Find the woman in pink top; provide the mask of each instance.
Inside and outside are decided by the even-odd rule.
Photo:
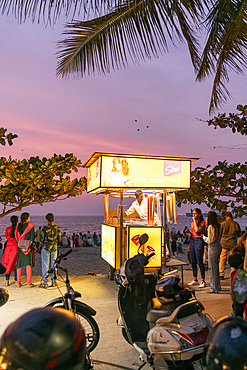
[[[198,284],[197,275],[198,265],[200,270],[201,276],[201,282],[198,288],[202,288],[206,286],[205,277],[205,271],[203,262],[204,246],[204,242],[203,237],[205,229],[205,224],[200,208],[193,209],[193,221],[191,224],[191,232],[190,251],[190,255],[193,273],[193,280],[187,285],[194,285]]]

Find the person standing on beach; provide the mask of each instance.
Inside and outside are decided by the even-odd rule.
[[[54,224],[54,216],[52,213],[48,213],[46,216],[47,225],[43,227],[42,231],[41,240],[42,248],[41,253],[42,275],[43,283],[38,287],[44,288],[48,288],[48,272],[49,268],[54,266],[54,262],[57,257],[58,242],[62,241],[61,240],[61,236],[60,227]],[[52,276],[52,286],[57,286],[55,271]]]
[[[30,241],[29,248],[25,249],[18,247],[16,268],[17,270],[17,287],[21,288],[21,279],[22,267],[26,267],[26,271],[28,287],[30,288],[35,287],[31,280],[32,274],[32,268],[35,264],[35,258],[33,240],[34,242],[35,236],[34,225],[30,221],[30,214],[26,212],[21,214],[21,221],[15,231],[15,236],[17,243],[22,239]]]
[[[79,243],[79,247],[80,247],[84,246],[82,245],[83,241],[83,236],[81,231],[79,234],[78,243]]]
[[[72,248],[76,247],[75,246],[75,233],[73,233],[72,238]]]
[[[80,247],[79,242],[79,235],[77,234],[75,234],[74,239],[74,247],[77,247],[75,248]]]
[[[40,241],[40,237],[42,229],[42,228],[40,225],[39,228],[37,230],[35,235],[36,239],[36,245],[38,248]]]
[[[61,238],[61,246],[64,248],[68,247],[69,244],[67,234],[66,236],[66,232],[64,232]]]
[[[191,232],[190,251],[190,255],[193,273],[193,279],[188,285],[190,286],[198,284],[197,275],[197,265],[199,266],[202,280],[198,288],[202,288],[206,286],[205,277],[205,270],[203,262],[204,248],[204,243],[203,236],[205,228],[205,224],[200,208],[193,209],[193,221],[191,224]]]
[[[5,249],[2,258],[1,262],[6,268],[5,275],[6,281],[5,285],[9,287],[9,283],[10,273],[14,271],[15,273],[15,281],[17,281],[16,264],[17,260],[17,256],[18,246],[15,237],[15,230],[17,226],[18,222],[18,217],[14,215],[10,218],[12,226],[7,227],[5,233],[7,241]]]
[[[93,237],[91,233],[89,232],[91,231],[87,231],[86,238],[87,242],[87,246],[92,246],[93,244]]]
[[[93,243],[94,247],[98,245],[98,238],[96,232],[94,232],[93,237]]]
[[[235,221],[233,220],[232,213],[228,211],[225,214],[226,221],[222,222],[221,225],[221,239],[222,251],[220,257],[219,269],[220,277],[221,280],[225,280],[224,279],[225,266],[228,254],[228,252],[230,257],[231,253],[232,255],[234,250],[237,245],[237,241],[238,237],[240,237],[242,233],[239,224]]]
[[[218,293],[221,289],[220,283],[219,268],[219,257],[221,253],[222,248],[220,242],[220,225],[217,219],[217,214],[213,211],[208,212],[207,231],[207,236],[202,235],[204,240],[208,245],[208,267],[209,271],[210,289],[207,293]]]

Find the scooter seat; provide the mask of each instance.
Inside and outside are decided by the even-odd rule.
[[[155,325],[157,320],[162,317],[166,317],[170,316],[177,307],[186,302],[187,302],[187,300],[181,301],[183,300],[178,301],[174,301],[168,302],[164,305],[162,303],[161,304],[157,298],[153,298],[150,302],[146,318],[149,323],[149,327],[151,328]]]

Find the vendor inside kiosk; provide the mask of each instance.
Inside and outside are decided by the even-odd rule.
[[[190,188],[191,162],[200,158],[175,157],[146,155],[140,155],[94,152],[82,166],[88,169],[88,178],[87,189],[88,193],[104,194],[104,209],[105,221],[102,225],[101,244],[101,257],[107,261],[112,270],[119,269],[125,260],[139,253],[149,254],[151,251],[156,253],[149,261],[148,268],[160,269],[162,266],[166,266],[167,243],[166,226],[168,222],[176,221],[176,191]],[[139,237],[144,233],[148,235],[148,241],[139,249]],[[134,201],[129,208],[124,209],[124,197],[132,197]],[[114,208],[109,208],[110,198],[119,198],[119,204]]]

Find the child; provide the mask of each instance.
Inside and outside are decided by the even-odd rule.
[[[244,259],[240,253],[236,252],[235,252],[230,256],[229,257],[229,263],[232,269],[233,269],[231,272],[231,288],[235,276],[237,272],[243,268],[243,265]],[[235,314],[247,320],[247,300],[244,304],[240,304],[234,301],[232,307]]]

